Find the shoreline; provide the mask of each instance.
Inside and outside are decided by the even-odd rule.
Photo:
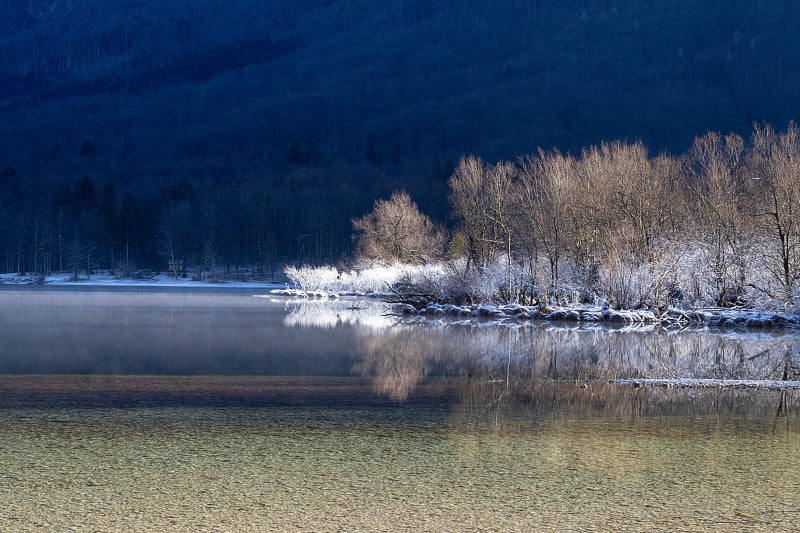
[[[444,316],[470,318],[533,320],[541,320],[553,322],[602,323],[621,325],[630,325],[634,324],[681,328],[693,325],[734,329],[739,328],[768,329],[800,329],[800,315],[776,313],[764,310],[735,308],[709,308],[683,309],[671,307],[664,310],[653,309],[617,310],[596,306],[553,307],[543,310],[536,306],[525,306],[518,304],[492,305],[458,305],[430,303],[421,309],[409,304],[395,304],[398,312],[405,315]]]
[[[785,314],[756,309],[710,307],[706,308],[684,309],[672,307],[662,310],[654,309],[616,310],[598,306],[559,306],[543,310],[537,306],[527,306],[519,304],[506,304],[490,305],[484,304],[462,305],[429,303],[423,307],[389,301],[391,295],[383,293],[340,293],[320,291],[305,291],[301,289],[271,289],[268,294],[253,295],[260,298],[283,297],[297,301],[334,302],[344,297],[382,300],[393,309],[396,316],[419,317],[430,320],[452,318],[454,324],[479,322],[483,323],[495,321],[496,325],[509,325],[503,321],[514,321],[518,323],[533,321],[570,324],[589,325],[660,327],[666,329],[681,329],[689,327],[707,327],[732,330],[746,328],[760,330],[772,330],[800,329],[800,316],[793,314]]]
[[[580,305],[545,308],[516,304],[480,304],[464,305],[429,303],[421,307],[409,304],[386,301],[398,315],[469,320],[511,320],[520,321],[537,320],[559,323],[659,326],[668,329],[695,326],[729,329],[800,329],[800,315],[767,311],[763,309],[725,308],[716,307],[685,309],[674,307],[663,309],[648,308],[627,310],[616,310],[605,307]],[[64,290],[77,289],[100,290],[106,289],[179,291],[196,289],[209,290],[252,290],[265,292],[253,293],[253,297],[287,297],[303,300],[335,301],[342,297],[385,299],[392,295],[384,293],[341,293],[288,288],[292,283],[254,280],[221,279],[216,282],[179,278],[163,273],[143,279],[120,278],[106,274],[98,274],[87,279],[71,280],[69,274],[54,274],[47,277],[11,274],[0,274],[0,290],[17,289]]]

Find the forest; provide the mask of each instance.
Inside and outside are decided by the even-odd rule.
[[[402,189],[453,241],[462,225],[448,185],[463,155],[472,153],[487,168],[508,160],[518,174],[525,167],[519,154],[533,153],[582,162],[586,150],[634,146],[678,165],[692,149],[692,139],[709,131],[730,132],[749,139],[753,124],[785,125],[800,115],[795,89],[800,83],[800,49],[795,44],[800,11],[784,2],[674,0],[644,3],[632,0],[540,1],[412,0],[239,1],[53,0],[23,0],[3,5],[0,29],[0,271],[34,273],[69,271],[78,276],[99,268],[122,274],[164,270],[170,261],[180,260],[193,269],[264,277],[288,264],[347,263],[359,254],[351,223],[369,212],[375,201]]]

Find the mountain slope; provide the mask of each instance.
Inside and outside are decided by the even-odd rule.
[[[452,0],[325,0],[225,1],[219,0],[24,0],[0,5],[0,168],[13,174],[27,205],[35,198],[51,199],[56,183],[72,184],[86,176],[156,204],[163,189],[186,179],[207,196],[219,180],[258,184],[274,191],[325,196],[344,206],[335,221],[342,226],[335,249],[348,249],[349,219],[366,211],[375,198],[406,187],[424,211],[443,221],[447,215],[445,178],[460,155],[471,152],[489,159],[513,158],[541,147],[575,151],[606,139],[641,139],[654,151],[682,152],[696,136],[711,130],[748,132],[754,120],[782,126],[800,114],[795,88],[800,84],[800,12],[784,1],[671,0],[659,2],[608,0],[551,2]]]

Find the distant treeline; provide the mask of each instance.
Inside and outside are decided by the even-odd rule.
[[[7,272],[47,274],[68,271],[79,277],[97,270],[113,271],[123,275],[133,275],[139,270],[165,271],[169,262],[178,260],[192,269],[205,271],[213,275],[235,271],[257,275],[266,275],[294,261],[313,263],[330,262],[348,254],[352,246],[350,218],[368,209],[374,193],[368,187],[358,191],[349,180],[334,181],[306,172],[288,175],[282,179],[243,183],[225,179],[209,182],[182,179],[154,191],[123,189],[112,183],[96,183],[88,176],[45,189],[23,182],[12,167],[7,167],[0,175],[0,269]]]

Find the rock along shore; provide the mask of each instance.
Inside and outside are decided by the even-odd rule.
[[[653,309],[617,310],[600,307],[562,307],[543,309],[537,306],[526,306],[517,304],[497,305],[459,305],[430,303],[424,307],[418,308],[409,304],[397,304],[395,310],[401,314],[433,316],[447,316],[467,318],[506,319],[527,320],[531,319],[572,322],[631,324],[654,324],[666,327],[675,326],[681,327],[693,325],[728,328],[800,328],[800,316],[794,315],[739,309],[707,308],[687,310],[676,308],[668,308],[664,310]]]

